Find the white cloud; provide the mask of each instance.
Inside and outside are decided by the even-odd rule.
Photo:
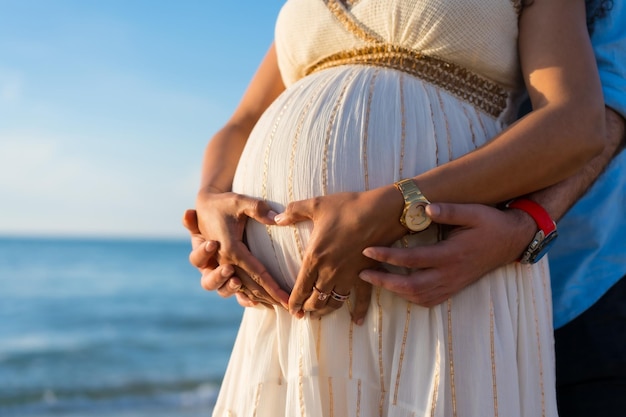
[[[185,236],[179,221],[184,209],[193,206],[200,166],[195,164],[190,168],[182,168],[179,163],[172,163],[169,169],[164,170],[157,157],[152,162],[149,156],[134,163],[121,162],[96,152],[73,152],[72,143],[76,143],[76,138],[46,135],[35,132],[0,132],[0,233],[45,233],[116,235]],[[106,138],[96,138],[93,144],[106,143]]]

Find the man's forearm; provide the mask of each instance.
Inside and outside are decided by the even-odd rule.
[[[542,205],[550,214],[552,218],[558,221],[593,184],[613,158],[624,147],[625,133],[625,119],[611,109],[606,107],[606,128],[607,140],[606,146],[603,152],[592,160],[582,169],[578,173],[559,183],[545,189],[532,193],[529,197],[536,202]]]

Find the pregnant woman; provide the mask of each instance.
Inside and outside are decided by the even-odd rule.
[[[419,307],[379,288],[373,290],[366,319],[359,327],[350,320],[359,270],[373,266],[360,252],[367,246],[414,245],[442,238],[445,232],[423,217],[412,227],[403,207],[431,202],[468,202],[494,204],[546,187],[571,175],[603,148],[603,102],[585,24],[583,0],[536,0],[523,4],[513,0],[290,0],[283,6],[277,21],[274,42],[233,116],[207,145],[197,206],[199,228],[206,238],[220,243],[214,266],[229,264],[249,273],[248,290],[262,284],[280,305],[246,309],[214,412],[214,416],[416,416],[519,417],[556,416],[549,274],[545,259],[533,265],[511,264],[496,271],[434,308]],[[535,111],[511,126],[524,86],[529,94]]]

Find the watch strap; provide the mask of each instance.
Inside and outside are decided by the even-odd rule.
[[[547,252],[558,235],[556,223],[552,219],[545,209],[537,203],[526,198],[520,198],[511,201],[505,205],[508,208],[515,208],[523,211],[530,215],[536,223],[539,230],[535,235],[530,243],[518,260],[521,263],[534,263],[541,259]]]
[[[415,183],[412,178],[408,178],[394,183],[395,187],[400,191],[405,201],[405,203],[410,204],[411,202],[420,201],[425,203],[430,204],[430,203]]]
[[[511,201],[507,204],[507,208],[515,208],[524,211],[532,217],[540,230],[543,230],[546,236],[557,229],[556,224],[545,209],[537,203],[527,198],[519,198]]]

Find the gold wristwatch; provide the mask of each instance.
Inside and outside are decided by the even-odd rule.
[[[426,206],[430,203],[422,193],[411,177],[394,183],[397,189],[402,193],[405,203],[403,211],[399,222],[412,233],[420,232],[428,227],[431,223],[431,219],[427,215],[425,211]]]

